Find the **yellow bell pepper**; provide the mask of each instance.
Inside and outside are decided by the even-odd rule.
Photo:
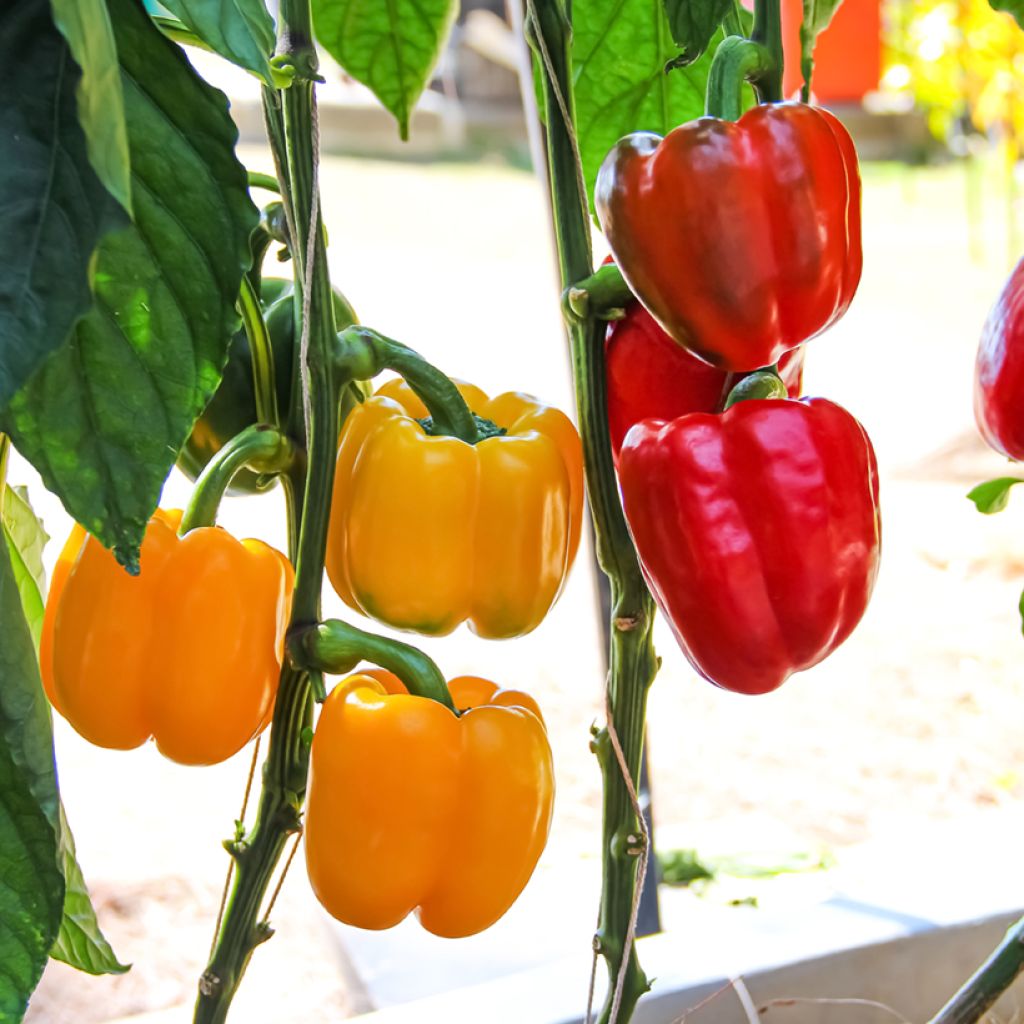
[[[432,635],[446,635],[467,619],[472,630],[486,638],[507,638],[527,634],[540,623],[561,592],[576,553],[581,529],[583,488],[581,443],[574,426],[563,413],[520,393],[506,393],[491,399],[473,385],[457,385],[470,410],[505,431],[471,444],[450,436],[432,436],[418,420],[429,414],[421,401],[402,380],[387,383],[351,413],[340,436],[325,565],[333,587],[348,606],[394,628]]]
[[[39,649],[43,686],[53,706],[88,741],[106,748],[131,749],[153,737],[160,751],[171,760],[190,765],[218,763],[234,754],[269,723],[277,688],[293,585],[292,566],[282,554],[256,539],[239,541],[218,527],[200,527],[179,538],[176,532],[182,513],[158,510],[148,523],[141,551],[141,573],[129,576],[101,544],[76,525],[57,562],[46,607]]]
[[[313,738],[304,838],[309,879],[319,901],[337,920],[369,930],[392,927],[415,910],[424,929],[443,937],[462,937],[484,930],[505,913],[526,885],[545,845],[550,825],[554,792],[552,753],[543,722],[533,698],[474,676],[451,679],[449,689],[460,716],[435,700],[410,695],[397,677],[378,669],[348,677],[333,690],[324,704]]]

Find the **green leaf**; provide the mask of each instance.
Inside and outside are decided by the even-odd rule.
[[[813,66],[813,55],[818,35],[827,28],[842,0],[803,0],[803,19],[800,31],[801,53],[801,71],[804,82],[803,93],[805,100],[809,97]]]
[[[8,487],[4,493],[2,524],[14,576],[21,598],[22,609],[31,632],[35,646],[38,650],[45,604],[46,582],[41,552],[49,538],[28,501],[25,487]]]
[[[5,625],[0,650],[0,922],[0,1021],[21,1021],[29,997],[39,978],[59,928],[64,898],[64,884],[58,861],[59,807],[49,709],[42,690],[36,657],[5,545],[0,545],[0,620]]]
[[[1003,477],[985,482],[976,486],[967,494],[967,498],[975,504],[978,510],[984,514],[993,514],[1001,511],[1007,506],[1010,488],[1016,484],[1024,482],[1021,478]]]
[[[994,11],[1009,13],[1016,21],[1019,26],[1024,28],[1024,0],[989,0],[990,5]]]
[[[732,7],[733,0],[663,0],[665,12],[673,40],[683,51],[682,57],[677,59],[677,66],[685,66],[696,60],[706,51],[713,36]]]
[[[128,223],[124,211],[112,199],[88,160],[86,137],[79,122],[75,93],[82,76],[52,18],[49,0],[7,0],[0,29],[0,68],[4,69],[0,113],[0,237],[4,238],[0,253],[0,410],[42,364],[48,355],[64,343],[77,319],[91,307],[90,260],[103,233]]]
[[[76,854],[74,841],[62,804],[60,810],[60,855],[66,887],[63,914],[57,938],[50,952],[50,956],[80,970],[93,975],[126,973],[131,967],[120,963],[100,929]]]
[[[458,11],[459,0],[311,0],[316,38],[348,74],[371,89],[381,102],[398,120],[401,139],[407,139],[412,111],[440,56]]]
[[[98,177],[126,211],[131,212],[130,164],[121,79],[117,71],[117,56],[114,35],[104,0],[51,0],[54,22],[67,41],[72,55],[82,72],[77,91],[79,120],[85,133],[90,162]]]
[[[704,113],[706,86],[713,50],[722,35],[717,33],[709,52],[687,67],[665,71],[666,65],[678,56],[661,0],[575,0],[573,7],[573,61],[578,134],[587,192],[593,210],[593,190],[597,172],[605,156],[618,140],[633,131],[648,131],[663,135],[675,127]]]
[[[2,421],[22,455],[31,461],[74,518],[109,547],[125,565],[135,568],[142,535],[177,453],[218,384],[230,340],[240,323],[234,306],[242,274],[250,263],[248,238],[259,217],[248,195],[246,171],[233,154],[238,132],[228,114],[226,97],[197,77],[178,46],[165,39],[135,0],[108,0],[120,55],[132,164],[135,226],[105,239],[97,252],[94,309],[82,320],[72,338],[15,397]]]
[[[171,12],[214,51],[236,65],[261,77],[269,86],[273,86],[269,59],[275,48],[275,28],[273,20],[262,0],[162,0],[162,6]]]

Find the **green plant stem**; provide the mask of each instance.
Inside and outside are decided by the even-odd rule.
[[[1024,970],[1024,918],[1020,918],[1010,929],[1001,943],[987,960],[950,1000],[931,1020],[928,1024],[972,1024],[981,1019],[990,1008]]]
[[[654,610],[623,516],[610,451],[603,356],[605,323],[589,316],[569,326],[579,423],[583,442],[587,489],[599,565],[609,578],[611,594],[611,632],[608,685],[609,722],[619,740],[634,788],[638,785],[647,694],[657,668],[651,638]],[[650,987],[632,944],[625,950],[636,889],[638,865],[646,853],[640,840],[641,826],[607,729],[597,732],[593,744],[603,775],[603,880],[599,924],[594,946],[606,963],[610,988],[599,1018],[601,1024],[623,1024],[630,1019],[638,999]],[[556,237],[563,288],[588,278],[594,273],[586,199],[580,191],[572,98],[571,28],[565,6],[558,0],[536,0],[528,5],[527,34],[533,49],[546,52],[553,78],[541,59],[549,168]],[[621,998],[616,1009],[614,993],[622,973]],[[569,115],[568,124],[559,104],[559,93]]]
[[[276,428],[265,423],[248,427],[223,446],[204,468],[196,483],[179,528],[180,536],[197,527],[214,525],[221,500],[235,475],[243,468],[250,468],[260,473],[285,473],[298,456],[295,447],[291,440]]]
[[[602,319],[618,319],[624,315],[624,307],[635,300],[617,265],[610,263],[599,268],[588,277],[572,284],[563,291],[563,311],[568,321],[581,320],[591,317]]]
[[[11,446],[9,437],[6,434],[0,433],[0,516],[2,516],[6,491],[6,480],[10,449]]]
[[[229,847],[236,864],[235,878],[210,962],[201,978],[194,1017],[195,1024],[218,1024],[225,1020],[234,994],[254,949],[271,934],[269,925],[258,918],[266,892],[288,836],[300,829],[310,750],[302,734],[312,721],[312,693],[308,673],[286,662],[282,669],[255,822],[249,834]],[[307,449],[305,480],[294,466],[286,478],[296,570],[295,587],[289,633],[315,623],[319,617],[319,603],[338,425],[338,398],[329,360],[335,329],[322,227],[318,217],[314,226],[314,262],[305,284],[310,293],[308,342],[297,355],[297,388],[308,390],[294,406],[287,432]],[[278,25],[278,57],[295,71],[291,86],[276,96],[264,93],[269,135],[288,218],[298,295],[303,295],[307,245],[314,204],[313,79],[317,73],[308,0],[282,0]]]
[[[730,35],[720,43],[713,58],[707,83],[705,109],[708,115],[726,120],[737,121],[743,112],[743,86],[747,81],[759,90],[759,83],[772,71],[772,56],[766,48],[754,40]]]
[[[783,79],[784,61],[782,37],[781,8],[781,0],[755,0],[753,29],[750,38],[766,50],[770,58],[770,67],[759,75],[753,83],[759,103],[780,102],[783,98]]]
[[[395,673],[413,695],[435,700],[456,711],[445,680],[438,666],[426,655],[415,647],[363,631],[338,620],[329,620],[294,635],[289,640],[289,655],[294,663],[309,670],[337,674],[349,673],[363,660]]]
[[[238,306],[249,345],[252,363],[254,395],[258,421],[278,428],[281,424],[278,406],[272,343],[265,322],[259,298],[248,276],[243,276],[239,295]]]
[[[338,335],[333,360],[338,380],[370,380],[385,369],[399,373],[427,408],[433,422],[432,432],[452,436],[472,444],[480,439],[479,427],[476,419],[452,381],[415,351],[366,327],[355,325],[347,328]]]
[[[274,176],[261,172],[247,171],[249,188],[261,188],[277,194],[281,192],[280,184]]]

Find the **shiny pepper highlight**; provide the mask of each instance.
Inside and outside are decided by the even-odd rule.
[[[141,574],[129,576],[101,544],[76,525],[62,552],[53,576],[44,617],[40,655],[44,688],[55,709],[87,740],[104,748],[133,749],[152,737],[163,755],[182,764],[203,765],[221,762],[237,752],[269,723],[277,688],[293,586],[292,566],[282,554],[259,540],[237,540],[220,528],[197,528],[180,539],[176,532],[182,513],[158,510],[148,523],[141,551]]]
[[[554,789],[551,750],[539,709],[531,697],[476,677],[458,677],[448,683],[459,716],[437,701],[410,695],[395,675],[377,670],[347,677],[331,692],[323,706],[313,739],[304,840],[309,878],[318,900],[338,920],[364,929],[389,929],[414,911],[425,929],[441,937],[465,937],[489,927],[508,910],[529,880],[546,842],[552,813]]]
[[[472,445],[453,437],[429,435],[419,421],[428,411],[404,382],[396,379],[352,411],[343,428],[338,452],[326,557],[327,573],[336,592],[348,606],[394,628],[432,635],[447,635],[465,620],[480,637],[507,638],[529,633],[541,622],[561,592],[573,562],[580,538],[583,493],[582,448],[575,427],[563,413],[520,393],[506,393],[491,399],[471,384],[457,385],[471,410],[506,431]]]

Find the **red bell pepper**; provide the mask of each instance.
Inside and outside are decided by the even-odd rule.
[[[756,105],[736,122],[704,117],[678,127],[665,137],[637,132],[620,140],[606,158],[598,174],[594,201],[612,252],[630,288],[663,327],[679,343],[718,368],[740,373],[777,363],[782,354],[827,328],[842,316],[852,300],[861,276],[860,180],[854,144],[838,120],[828,112],[798,103]]]
[[[991,311],[983,329],[976,360],[974,390],[974,408],[977,425],[988,444],[997,451],[1013,459],[1024,460],[1024,258],[1013,271]]]
[[[609,323],[606,340],[606,370],[608,416],[612,453],[616,463],[625,434],[633,424],[649,418],[669,420],[691,412],[713,413],[721,409],[728,391],[739,379],[698,359],[671,339],[639,303],[627,305],[624,318]],[[779,372],[792,399],[800,396],[805,349],[799,347],[785,354],[780,361]]]
[[[620,452],[619,473],[626,517],[648,582],[686,657],[706,679],[725,689],[754,695],[774,690],[792,674],[819,663],[849,635],[863,615],[876,577],[880,550],[878,479],[874,452],[862,425],[842,408],[824,399],[742,400],[721,415],[688,414],[669,422],[648,419],[632,427]]]

